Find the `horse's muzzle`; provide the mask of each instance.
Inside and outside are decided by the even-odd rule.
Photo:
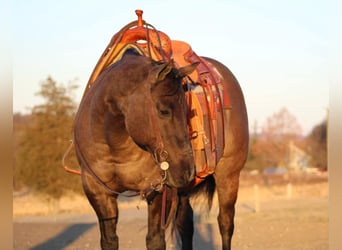
[[[167,184],[170,186],[177,188],[182,188],[186,187],[192,182],[195,177],[195,165],[193,164],[187,167],[185,168],[183,167],[187,165],[184,165],[180,166],[180,169],[176,169],[179,171],[169,171],[167,175]]]

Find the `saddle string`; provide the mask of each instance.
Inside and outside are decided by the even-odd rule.
[[[159,46],[158,51],[159,49],[160,54],[162,57],[162,61],[165,62],[166,62],[166,59],[165,52],[162,47],[162,44],[159,32],[154,26],[148,23],[145,23],[146,27],[146,36],[148,44],[148,49],[149,55],[152,59],[151,50],[151,45],[152,45],[149,41],[149,33],[150,29],[152,29],[154,30],[158,40]]]
[[[146,32],[146,38],[147,44],[148,54],[150,58],[152,58],[151,47],[149,36],[149,30],[147,27]]]

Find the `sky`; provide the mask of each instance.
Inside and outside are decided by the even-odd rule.
[[[43,101],[34,94],[40,90],[40,83],[50,76],[59,83],[66,84],[72,82],[79,85],[75,98],[79,102],[89,77],[100,56],[114,34],[131,21],[136,20],[135,9],[144,10],[143,19],[165,33],[172,39],[186,41],[198,55],[212,57],[224,63],[234,74],[238,80],[244,93],[249,117],[250,131],[254,129],[255,123],[259,129],[265,125],[267,119],[285,106],[291,114],[295,116],[305,135],[326,118],[329,102],[329,6],[325,0],[289,0],[285,1],[265,0],[243,0],[239,1],[223,0],[212,1],[146,0],[113,1],[63,0],[56,1],[40,0],[23,1],[15,0],[12,4],[12,38],[13,112],[27,113],[34,106]]]

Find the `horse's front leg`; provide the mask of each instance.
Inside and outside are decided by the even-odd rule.
[[[162,195],[157,195],[149,205],[148,203],[148,230],[146,238],[146,246],[148,250],[165,250],[166,248],[165,237],[165,230],[161,226]]]
[[[110,194],[101,186],[90,176],[88,174],[84,173],[82,177],[84,191],[89,201],[96,213],[98,218],[100,228],[101,238],[101,250],[117,250],[119,246],[119,242],[118,237],[116,233],[116,228],[118,220],[118,216],[117,195]]]
[[[193,211],[189,201],[189,197],[187,196],[180,196],[179,199],[179,205],[178,207],[176,220],[175,222],[177,230],[181,238],[182,248],[180,249],[185,250],[192,250],[192,243],[194,230]]]
[[[222,250],[231,250],[231,242],[234,229],[235,204],[237,197],[239,182],[239,172],[235,172],[237,173],[232,173],[228,175],[224,174],[225,175],[219,175],[222,173],[217,173],[215,178],[219,204],[219,209],[218,222],[221,235],[222,239]]]

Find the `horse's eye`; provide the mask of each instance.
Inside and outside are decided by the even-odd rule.
[[[170,118],[172,114],[171,110],[169,109],[158,109],[158,113],[160,117],[165,118]]]

